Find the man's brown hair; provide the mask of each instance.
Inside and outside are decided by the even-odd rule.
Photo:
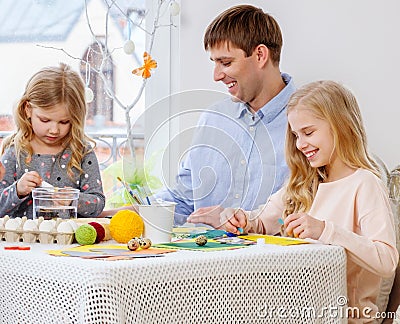
[[[258,45],[263,44],[270,50],[270,56],[274,64],[279,64],[282,45],[283,41],[281,31],[279,25],[273,17],[267,13],[264,13],[262,9],[249,5],[239,5],[230,8],[224,11],[213,20],[207,28],[204,37],[204,49],[208,50],[227,41],[227,46],[232,45],[243,50],[247,56],[251,56],[253,51]]]

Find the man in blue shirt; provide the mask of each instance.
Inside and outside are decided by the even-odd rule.
[[[157,196],[177,203],[175,213],[175,224],[182,224],[187,221],[194,223],[210,223],[206,218],[212,214],[221,212],[223,207],[239,207],[247,210],[251,210],[266,202],[269,196],[281,187],[288,173],[284,157],[284,145],[287,122],[286,113],[286,105],[295,88],[290,76],[280,72],[279,65],[282,42],[282,35],[278,24],[271,16],[260,9],[249,5],[239,5],[226,10],[213,20],[205,32],[204,45],[214,63],[214,80],[223,82],[232,97],[217,103],[201,115],[191,148],[181,166],[177,178],[177,182],[175,188],[169,188]],[[220,224],[210,224],[218,229]]]

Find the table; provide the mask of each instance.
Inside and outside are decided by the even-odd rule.
[[[182,251],[171,253],[163,257],[131,260],[108,261],[92,260],[70,257],[58,257],[47,255],[44,250],[62,247],[54,245],[31,244],[31,251],[8,251],[3,248],[9,243],[1,242],[0,247],[0,285],[2,292],[0,303],[0,323],[108,323],[203,323],[346,323],[345,319],[332,317],[328,314],[321,315],[326,308],[337,306],[339,298],[346,295],[346,258],[344,248],[317,244],[286,246],[265,245],[227,251],[210,252]]]

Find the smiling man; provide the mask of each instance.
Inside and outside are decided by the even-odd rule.
[[[207,28],[204,38],[204,46],[214,64],[214,80],[225,84],[231,97],[217,103],[201,115],[192,146],[181,166],[177,179],[177,186],[164,192],[163,199],[177,202],[175,222],[180,225],[186,221],[196,223],[204,221],[204,217],[221,211],[223,207],[231,206],[245,209],[254,208],[265,202],[267,198],[281,187],[287,175],[287,168],[284,158],[284,143],[287,120],[285,111],[288,100],[295,88],[290,76],[280,72],[279,64],[282,45],[282,34],[276,20],[261,9],[248,5],[240,5],[228,9],[215,18]],[[221,224],[211,224],[217,228]]]

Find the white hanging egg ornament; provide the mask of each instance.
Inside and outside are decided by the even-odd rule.
[[[127,40],[124,45],[123,48],[124,52],[129,55],[132,54],[135,50],[135,43],[131,40]]]
[[[170,15],[173,16],[177,16],[180,12],[180,8],[179,4],[175,1],[171,1],[169,7]]]
[[[86,103],[91,103],[94,99],[94,94],[91,88],[87,87],[85,89],[85,95]]]

